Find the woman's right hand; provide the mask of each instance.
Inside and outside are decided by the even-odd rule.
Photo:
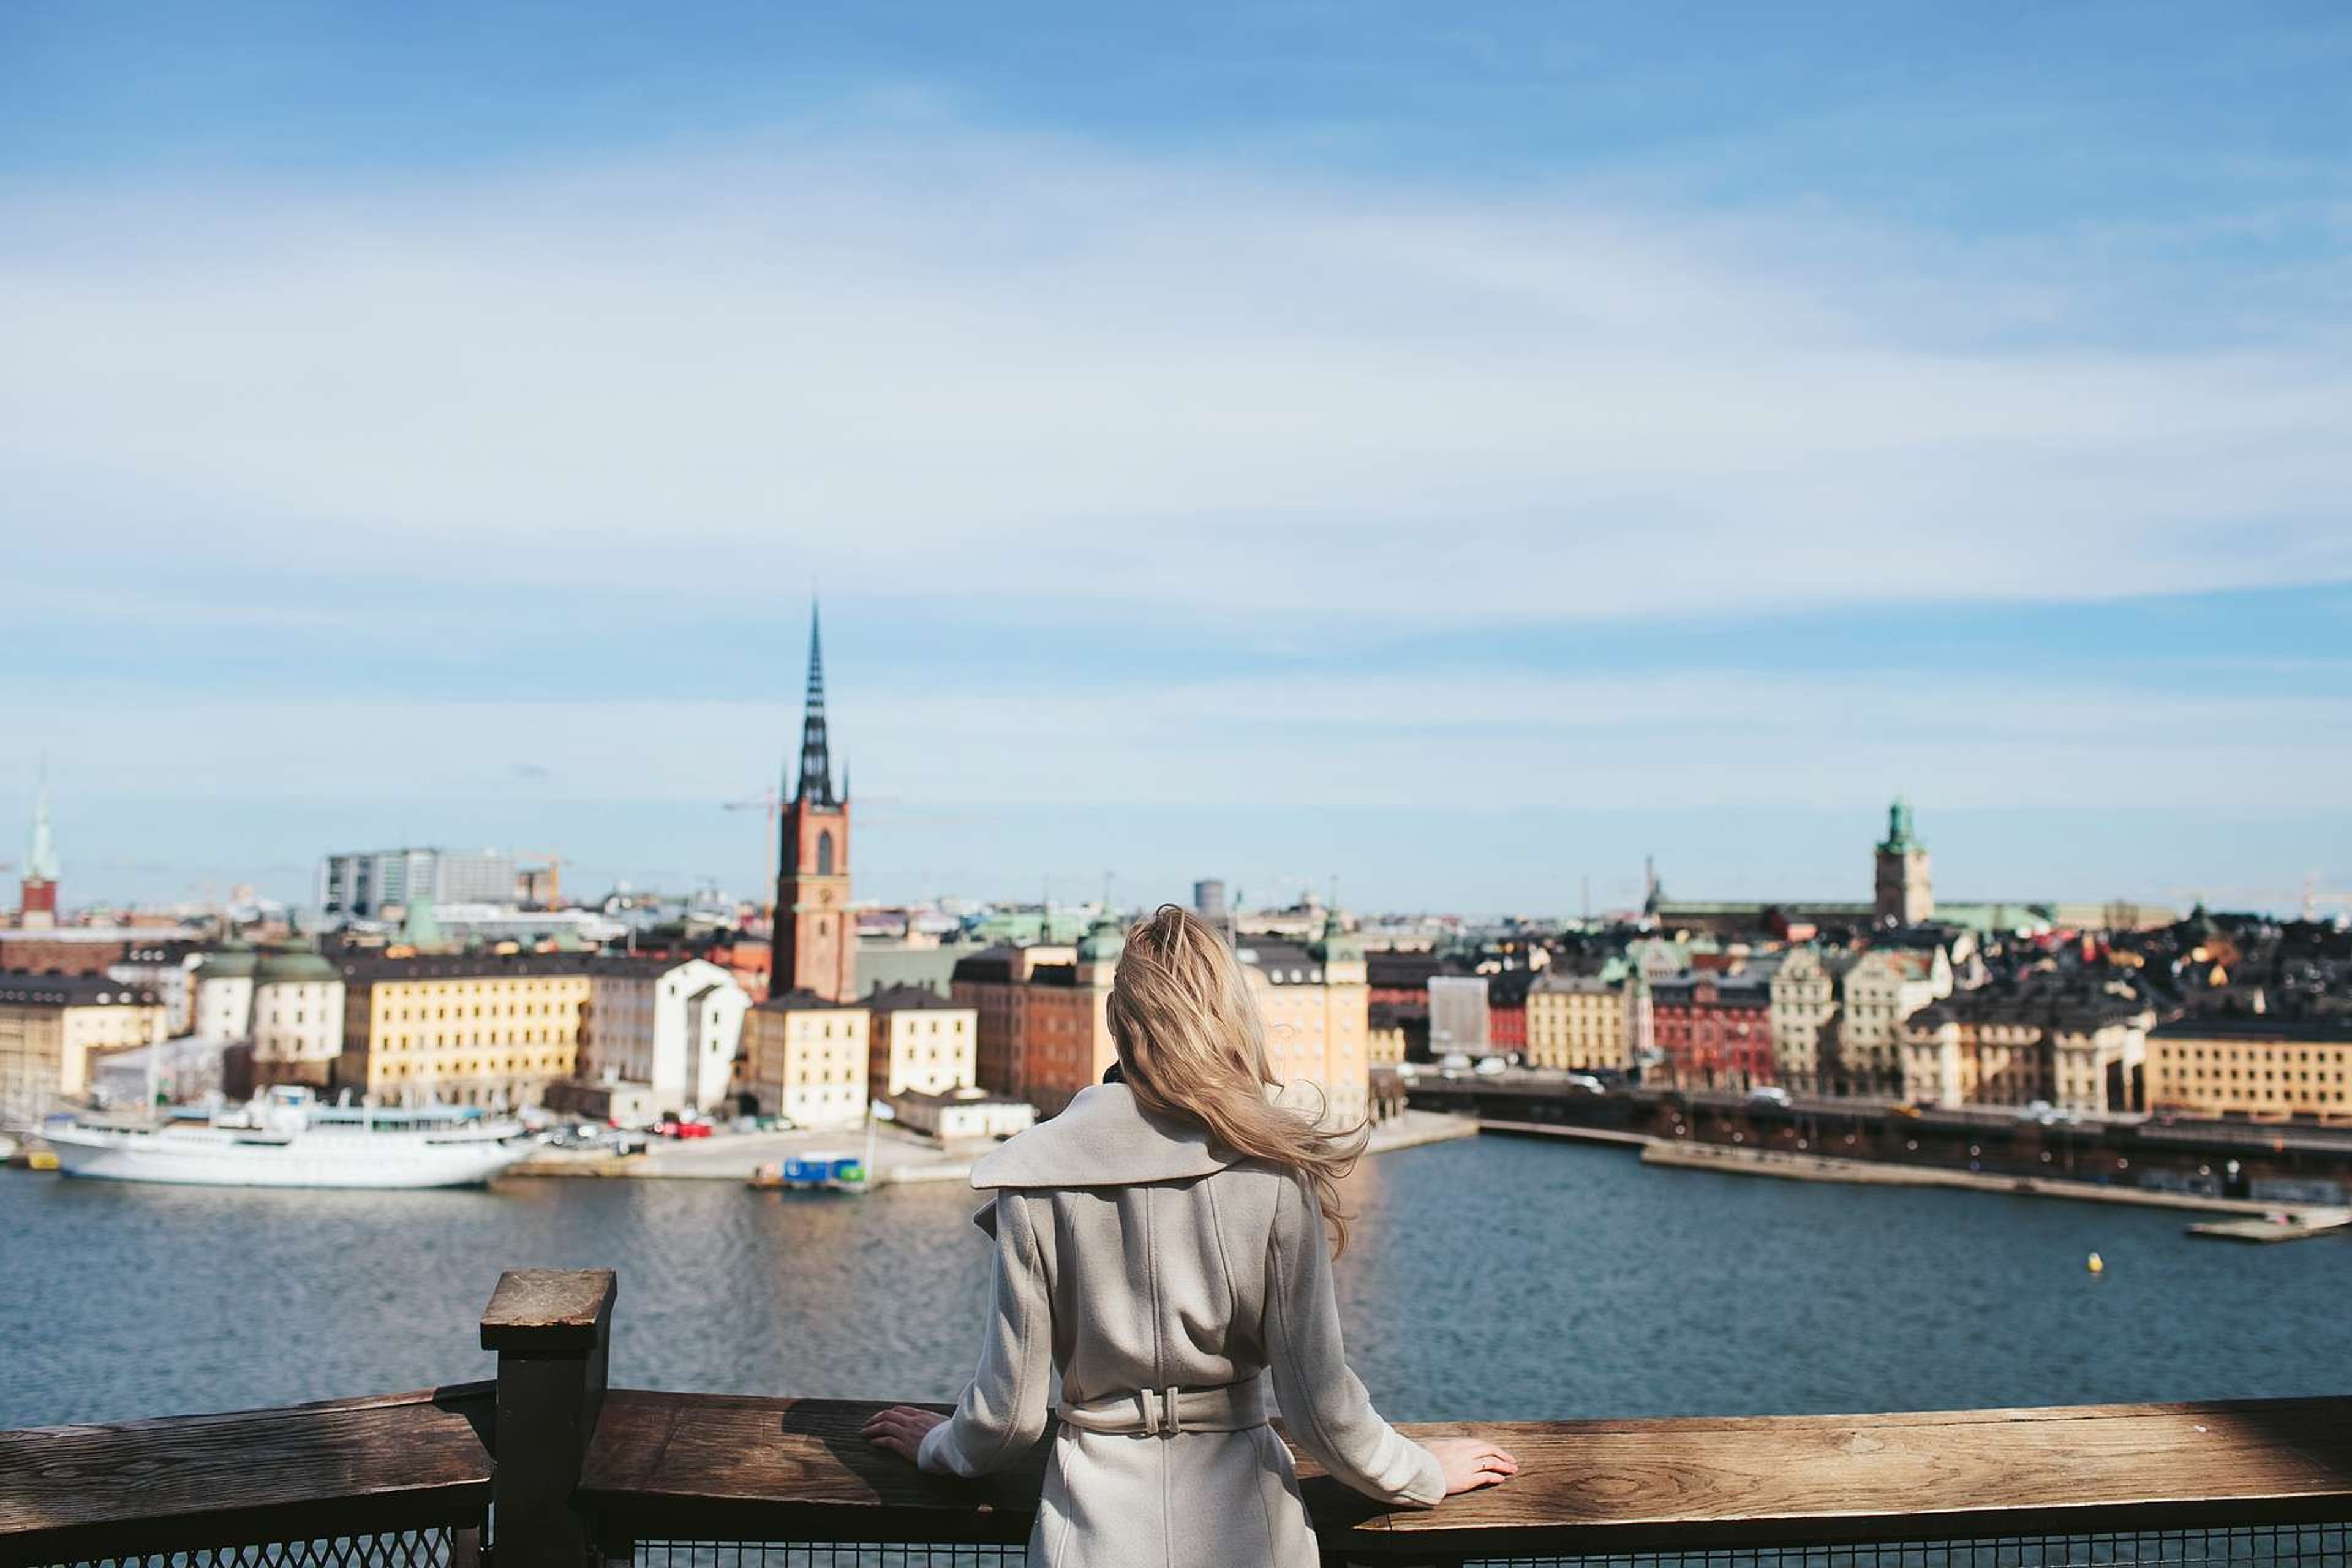
[[[1432,1438],[1423,1446],[1439,1461],[1447,1497],[1496,1485],[1517,1474],[1517,1461],[1507,1451],[1488,1440],[1473,1437]]]

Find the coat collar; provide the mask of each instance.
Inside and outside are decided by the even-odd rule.
[[[1234,1163],[1241,1156],[1212,1146],[1206,1129],[1192,1129],[1146,1116],[1125,1084],[1094,1084],[1079,1092],[1058,1115],[1008,1141],[973,1164],[971,1184],[977,1189],[1108,1186],[1190,1179],[1213,1173]]]

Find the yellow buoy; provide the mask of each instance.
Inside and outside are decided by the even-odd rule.
[[[2088,1256],[2086,1261],[2087,1271],[2095,1275],[2103,1273],[2105,1265],[2101,1255],[2094,1250]]]

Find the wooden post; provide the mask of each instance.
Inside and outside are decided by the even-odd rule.
[[[572,1503],[607,1386],[610,1318],[617,1289],[612,1270],[527,1270],[505,1271],[481,1320],[481,1343],[498,1353],[491,1545],[496,1568],[582,1568],[592,1557],[587,1526]]]

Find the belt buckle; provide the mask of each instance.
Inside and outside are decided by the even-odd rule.
[[[1180,1389],[1171,1386],[1160,1391],[1160,1414],[1163,1424],[1157,1433],[1163,1437],[1180,1435],[1183,1432],[1179,1404]]]

